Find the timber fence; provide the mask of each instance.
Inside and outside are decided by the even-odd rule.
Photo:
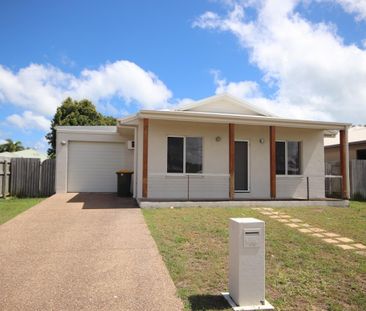
[[[1,161],[0,162],[0,196],[5,197],[9,195],[10,191],[10,161],[3,160]]]
[[[366,200],[366,160],[351,160],[350,163],[350,178],[351,198],[358,200]]]
[[[0,196],[4,197],[8,196],[25,197],[44,197],[49,196],[55,193],[55,159],[48,159],[42,162],[38,159],[30,158],[14,158],[10,160],[0,160]]]
[[[351,199],[358,200],[366,200],[366,160],[351,160],[349,168],[350,176],[350,193]],[[326,193],[327,197],[341,197],[342,189],[342,177],[340,173],[340,165],[339,161],[334,161],[330,162],[326,162],[325,166],[326,184]]]

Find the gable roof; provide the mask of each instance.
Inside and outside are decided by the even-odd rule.
[[[118,128],[122,126],[138,126],[139,120],[144,118],[161,120],[180,121],[204,122],[213,123],[229,123],[266,126],[276,126],[302,128],[308,128],[326,130],[338,130],[350,127],[351,123],[346,123],[323,121],[303,120],[283,118],[268,113],[228,94],[220,94],[198,101],[194,102],[172,110],[141,110],[135,114],[118,119]],[[228,112],[225,112],[226,109],[234,109]],[[227,105],[219,105],[224,103]]]
[[[226,93],[221,94],[215,95],[207,98],[184,105],[174,110],[177,111],[195,111],[199,112],[222,113],[235,114],[246,115],[269,116],[275,116],[261,109],[256,107],[241,99],[235,97]]]
[[[348,123],[331,122],[327,121],[314,121],[308,120],[288,119],[268,116],[246,115],[202,112],[190,111],[168,111],[146,110],[140,110],[137,114],[118,120],[118,127],[123,125],[128,126],[137,126],[139,119],[145,119],[143,118],[160,120],[181,121],[203,122],[212,123],[222,123],[226,124],[230,123],[252,125],[279,126],[285,127],[308,128],[327,130],[336,130],[343,129],[352,125]]]

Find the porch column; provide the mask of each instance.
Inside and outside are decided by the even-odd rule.
[[[270,193],[271,199],[276,199],[276,142],[275,127],[270,125],[269,129],[270,133],[269,132],[270,140]]]
[[[234,199],[235,183],[234,184],[235,172],[235,125],[233,124],[229,124],[229,176],[229,199],[232,200]]]
[[[348,138],[348,132],[347,128],[343,130],[340,130],[340,149],[339,147],[340,155],[340,161],[342,180],[342,198],[344,199],[348,199],[350,198],[349,187],[349,159]]]
[[[148,194],[148,135],[149,123],[149,119],[145,118],[143,120],[143,159],[142,180],[142,196],[143,198],[147,198]]]

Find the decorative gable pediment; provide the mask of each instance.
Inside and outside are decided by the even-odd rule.
[[[227,114],[252,115],[263,116],[270,116],[270,114],[259,109],[242,100],[238,99],[227,94],[222,94],[204,99],[187,105],[177,110],[186,111],[203,112]]]

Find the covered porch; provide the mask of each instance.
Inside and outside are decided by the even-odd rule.
[[[325,193],[324,152],[323,139],[325,131],[340,131],[341,148],[340,155],[342,166],[342,199],[349,199],[347,136],[347,124],[327,122],[290,120],[273,117],[223,115],[223,114],[164,111],[141,111],[138,115],[120,125],[120,128],[127,126],[135,126],[135,196],[144,206],[145,202],[190,201],[200,202],[237,201],[260,202],[267,201],[310,200],[325,201]],[[173,140],[177,145],[181,141],[182,149],[186,148],[188,138],[200,138],[201,150],[201,171],[193,173],[185,170],[174,172],[169,172],[168,148],[170,137],[179,138]],[[278,159],[280,151],[286,152],[298,149],[296,168],[287,160],[288,154],[282,162]],[[187,153],[183,151],[182,162],[186,161]]]

